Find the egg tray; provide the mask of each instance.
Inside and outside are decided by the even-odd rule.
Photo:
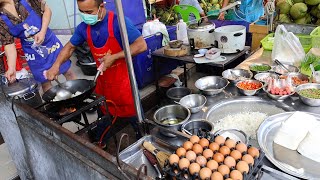
[[[167,159],[164,166],[163,170],[165,177],[165,179],[172,180],[176,179],[177,180],[200,180],[200,177],[198,173],[196,173],[192,175],[190,174],[188,169],[186,169],[180,170],[177,163],[171,165],[168,159]],[[249,168],[249,173],[243,173],[243,180],[250,180],[255,179],[255,177],[260,170],[263,165],[263,160],[265,156],[265,154],[260,148],[259,151],[259,157],[254,159],[254,163],[253,167],[250,163]],[[200,131],[196,134],[201,138],[207,138],[209,141],[211,143],[217,135],[213,135],[209,132],[204,131]],[[211,160],[213,158],[208,158],[207,161]],[[227,175],[223,177],[227,179]],[[251,144],[246,147],[251,147]],[[231,168],[230,171],[231,171],[235,168]],[[224,163],[219,163],[219,165],[223,164]]]

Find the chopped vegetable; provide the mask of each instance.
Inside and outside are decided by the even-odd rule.
[[[250,70],[255,71],[267,71],[271,69],[272,68],[268,65],[254,65],[250,67]]]
[[[238,86],[238,88],[245,90],[254,90],[258,89],[262,87],[262,85],[263,84],[254,82],[246,81],[242,81],[244,82],[239,82],[237,86]]]
[[[301,90],[298,92],[301,96],[313,99],[320,99],[320,89],[310,88],[311,89],[307,89]]]

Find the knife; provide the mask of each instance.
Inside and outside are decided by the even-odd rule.
[[[144,149],[143,152],[146,157],[150,163],[155,169],[158,175],[158,179],[159,177],[161,180],[162,176],[162,175],[159,169],[157,164],[157,160],[154,155],[150,152],[148,150]]]

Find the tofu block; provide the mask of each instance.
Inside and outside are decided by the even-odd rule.
[[[320,122],[318,121],[308,133],[307,135],[302,141],[299,145],[298,149],[297,150],[300,154],[310,159],[320,163],[320,126]]]

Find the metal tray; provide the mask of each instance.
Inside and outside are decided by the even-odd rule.
[[[261,148],[265,153],[266,157],[276,166],[280,169],[290,174],[301,178],[310,179],[320,179],[320,172],[319,170],[320,164],[305,157],[301,155],[296,151],[293,151],[273,143],[275,135],[280,127],[282,122],[286,120],[287,118],[293,114],[293,112],[288,112],[286,113],[282,113],[268,117],[260,126],[257,133],[258,138],[258,142]],[[320,115],[308,113],[316,117],[316,119],[320,121]]]
[[[169,145],[164,141],[151,135],[149,135],[143,137],[133,144],[129,146],[120,153],[119,156],[120,160],[137,169],[144,163],[147,167],[147,172],[148,176],[153,177],[157,177],[157,175],[156,171],[152,165],[150,164],[148,160],[143,153],[143,151],[144,147],[142,145],[144,141],[148,141],[152,144],[158,149],[165,152],[174,153],[175,149],[179,147],[177,147],[172,145]]]
[[[267,166],[263,165],[260,170],[257,174],[254,180],[298,180],[298,179],[292,176],[282,172],[274,169]]]

